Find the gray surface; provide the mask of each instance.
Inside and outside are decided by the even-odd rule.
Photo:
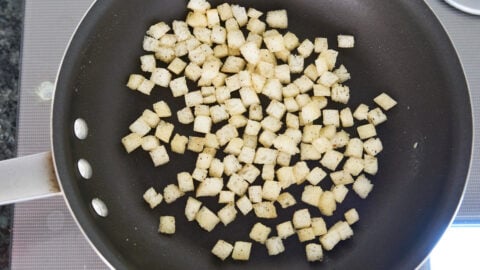
[[[23,155],[49,150],[49,102],[43,102],[35,95],[35,90],[41,82],[53,80],[66,44],[70,35],[84,11],[92,0],[82,0],[63,2],[56,0],[26,0],[25,35],[23,53],[23,60],[18,154]],[[106,268],[80,235],[61,198],[54,198],[31,202],[16,205],[15,217],[12,262],[12,269],[101,269]],[[470,86],[475,115],[480,117],[480,69],[476,68],[480,65],[480,57],[474,44],[480,44],[480,21],[477,17],[469,16],[455,10],[440,0],[428,0],[450,33],[460,54]],[[480,157],[475,154],[467,192],[462,206],[458,214],[457,220],[480,220]],[[473,152],[479,153],[477,144]]]

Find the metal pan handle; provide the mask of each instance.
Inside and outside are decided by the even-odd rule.
[[[37,154],[6,160],[0,162],[0,205],[8,204],[62,194],[54,171],[51,152],[45,152]]]

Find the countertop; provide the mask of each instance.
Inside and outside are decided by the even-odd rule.
[[[15,0],[0,0],[0,101],[0,160],[11,158],[16,155],[16,133],[18,92],[19,66],[23,16],[23,1]],[[9,269],[9,255],[13,206],[0,206],[0,269]]]

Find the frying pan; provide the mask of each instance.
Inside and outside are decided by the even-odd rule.
[[[52,114],[52,150],[55,170],[66,200],[75,218],[92,245],[112,268],[120,269],[411,269],[417,267],[429,253],[451,221],[462,197],[470,161],[472,138],[472,122],[469,94],[462,68],[451,42],[431,10],[421,1],[398,0],[394,1],[359,0],[237,1],[242,5],[262,10],[287,9],[289,14],[289,29],[301,38],[328,37],[333,48],[337,33],[352,34],[356,36],[356,48],[341,51],[338,63],[344,63],[353,75],[348,84],[351,89],[350,107],[354,108],[361,103],[372,105],[371,99],[385,90],[400,103],[388,113],[389,120],[377,129],[385,149],[379,156],[380,172],[371,178],[376,187],[365,201],[351,192],[333,217],[325,219],[330,226],[349,208],[355,207],[360,214],[360,221],[353,226],[355,237],[341,243],[331,252],[326,252],[323,263],[306,263],[304,248],[293,236],[285,240],[286,252],[275,257],[268,257],[263,246],[254,243],[250,262],[220,261],[209,253],[218,238],[230,241],[247,240],[249,230],[256,221],[252,214],[237,217],[236,222],[226,227],[219,225],[212,233],[206,233],[195,224],[188,223],[182,214],[187,195],[171,205],[163,204],[151,211],[141,198],[144,191],[152,185],[159,191],[168,184],[176,182],[176,172],[193,170],[195,157],[192,153],[171,156],[171,163],[155,169],[145,152],[136,151],[127,156],[119,141],[128,133],[128,125],[157,100],[166,100],[174,111],[184,107],[183,100],[171,98],[170,90],[156,87],[149,97],[129,90],[124,86],[129,74],[139,72],[139,57],[144,54],[140,46],[146,29],[153,23],[185,18],[187,2],[154,0],[132,1],[103,0],[96,2],[85,16],[72,39],[58,74]],[[176,215],[177,233],[171,237],[157,234],[159,215]],[[88,137],[82,141],[74,136],[74,121],[83,118],[88,126]],[[98,216],[90,203],[95,198],[101,199],[108,208],[108,217]],[[294,209],[281,210],[277,220],[261,220],[268,226],[291,219]],[[79,173],[77,164],[80,159],[88,161],[93,173],[87,180]],[[176,132],[191,135],[189,128],[181,127],[173,116]],[[206,200],[205,204],[215,211],[219,208],[213,201]],[[302,192],[299,186],[291,190],[297,196]],[[211,1],[215,7],[221,1]],[[320,214],[310,207],[311,213]]]

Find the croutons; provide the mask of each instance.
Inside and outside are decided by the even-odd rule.
[[[223,240],[218,240],[214,247],[213,247],[211,251],[212,253],[213,254],[222,260],[224,260],[229,257],[233,250],[233,245]]]
[[[172,216],[161,216],[160,219],[159,227],[158,231],[161,233],[166,234],[174,234],[175,232],[175,218]]]

